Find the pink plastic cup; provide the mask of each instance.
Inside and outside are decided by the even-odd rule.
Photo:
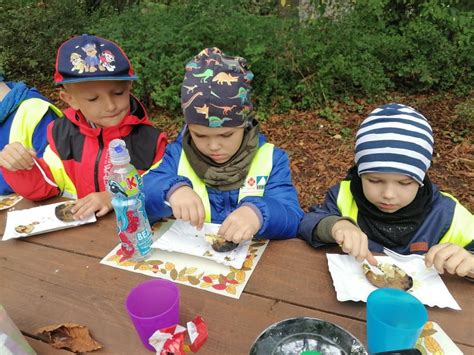
[[[157,330],[179,324],[179,289],[173,282],[162,279],[155,279],[141,283],[131,290],[127,297],[125,304],[127,311],[144,346],[151,351],[155,351],[154,347],[149,344],[149,337]]]

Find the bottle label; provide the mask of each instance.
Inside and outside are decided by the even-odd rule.
[[[141,179],[140,175],[135,172],[137,171],[130,171],[120,183],[124,191],[127,195],[129,197],[130,197],[134,196],[140,192],[141,186]]]
[[[145,255],[149,253],[151,249],[151,246],[153,242],[152,238],[152,234],[149,230],[145,229],[136,234],[137,240],[137,248],[141,255]]]

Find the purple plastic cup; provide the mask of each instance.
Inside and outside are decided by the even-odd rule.
[[[133,288],[129,293],[126,299],[125,305],[128,313],[142,342],[148,350],[155,351],[154,347],[149,344],[149,339],[153,333],[157,330],[179,324],[179,289],[173,282],[162,279],[154,279],[142,283]]]

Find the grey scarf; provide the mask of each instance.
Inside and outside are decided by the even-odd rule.
[[[227,191],[240,188],[242,186],[247,175],[253,158],[258,148],[259,124],[254,120],[249,127],[245,128],[242,144],[236,154],[228,161],[222,164],[218,164],[208,157],[202,154],[197,148],[192,140],[191,136],[188,129],[184,132],[182,140],[182,146],[191,166],[198,176],[204,181],[207,186],[223,191]]]

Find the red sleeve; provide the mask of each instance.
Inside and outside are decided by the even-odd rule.
[[[155,156],[153,163],[153,165],[160,161],[163,158],[166,147],[168,143],[167,135],[165,132],[161,132],[157,140]]]
[[[60,191],[58,188],[47,183],[40,171],[38,167],[34,165],[31,170],[22,170],[14,172],[1,168],[4,178],[14,191],[24,197],[30,200],[42,200],[59,195]],[[36,158],[37,162],[39,163],[43,170],[50,180],[55,181],[48,166],[42,158]]]

